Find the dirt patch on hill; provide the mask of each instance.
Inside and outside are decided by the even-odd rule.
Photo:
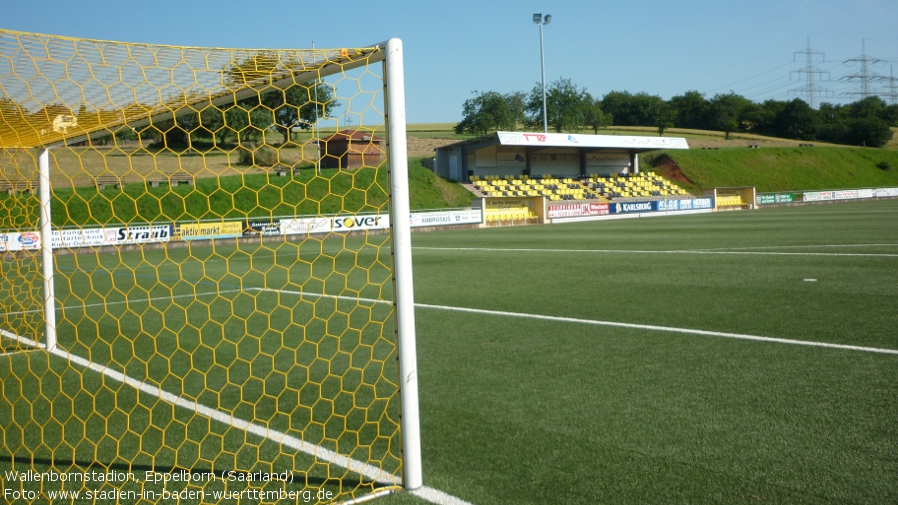
[[[436,148],[451,144],[459,141],[459,139],[443,138],[424,138],[408,137],[407,139],[408,157],[434,157]]]
[[[676,162],[666,153],[661,155],[652,162],[652,167],[662,176],[670,180],[691,184],[693,183],[682,171]]]

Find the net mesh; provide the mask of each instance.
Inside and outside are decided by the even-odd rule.
[[[381,48],[298,50],[239,50],[161,46],[68,38],[0,30],[0,189],[0,342],[0,470],[4,499],[36,503],[77,499],[154,503],[167,498],[193,502],[314,503],[355,498],[398,485],[402,467],[395,343],[384,85]],[[49,149],[58,345],[45,347],[38,225],[38,152]]]

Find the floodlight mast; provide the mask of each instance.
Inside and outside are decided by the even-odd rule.
[[[535,13],[533,16],[533,22],[539,25],[540,37],[541,72],[542,92],[542,110],[544,133],[548,133],[547,122],[546,87],[545,72],[544,46],[543,39],[543,26],[549,24],[552,15],[548,14],[544,16],[540,13]]]

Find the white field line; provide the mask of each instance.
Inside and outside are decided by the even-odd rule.
[[[207,418],[310,455],[319,460],[342,467],[382,484],[399,485],[402,480],[376,467],[350,458],[330,450],[304,441],[292,435],[244,420],[165,391],[157,387],[140,381],[108,367],[94,363],[84,358],[61,349],[58,346],[47,352],[68,361],[101,374],[117,382],[125,384],[144,393]],[[0,329],[3,336],[33,347],[46,349],[45,345]]]
[[[147,303],[164,300],[171,300],[183,298],[194,298],[209,295],[217,295],[235,292],[244,292],[248,290],[235,289],[230,290],[200,292],[188,294],[160,297],[154,297],[146,299],[132,299],[109,302],[95,303],[83,305],[69,305],[55,308],[57,311],[74,310],[102,307],[125,304],[129,304]],[[14,316],[40,312],[44,311],[41,309],[31,309],[33,310],[5,313],[0,313],[0,317],[10,315]]]
[[[817,347],[821,347],[877,353],[898,355],[898,349],[888,349],[789,339],[695,329],[597,320],[502,311],[419,303],[414,303],[417,308],[440,310],[488,315],[570,323],[669,332],[717,337]],[[354,300],[378,303],[391,303],[388,301],[354,297],[262,288],[255,288],[262,291],[266,291],[305,296],[328,298],[344,300]]]
[[[68,361],[99,373],[111,379],[124,384],[169,403],[218,422],[302,452],[312,456],[319,460],[342,467],[382,484],[401,486],[402,479],[392,475],[375,466],[353,459],[330,450],[304,441],[294,436],[244,420],[167,392],[157,387],[140,381],[108,367],[94,363],[86,359],[56,347],[48,352]],[[410,491],[415,495],[437,505],[473,505],[468,502],[428,486]],[[0,335],[36,349],[45,349],[45,345],[0,329]],[[386,494],[389,490],[375,491],[371,498]],[[367,496],[344,503],[360,503],[367,500]],[[257,291],[277,291],[271,290],[253,289]]]
[[[459,307],[451,307],[436,305],[416,304],[417,307],[471,313],[551,321],[646,330],[660,331],[707,336],[758,341],[807,346],[832,348],[867,352],[898,355],[898,349],[886,349],[820,342],[788,339],[742,334],[663,326],[627,323],[542,315]]]
[[[422,486],[421,488],[411,491],[411,493],[431,503],[439,505],[472,505],[471,503],[458,498],[433,488],[426,486]]]
[[[852,247],[898,247],[898,244],[892,243],[870,243],[868,244],[822,244],[800,245],[785,245],[763,246],[734,247],[724,248],[706,248],[694,249],[694,251],[719,251],[742,250],[773,249],[813,248],[829,248]]]
[[[818,256],[841,257],[898,257],[898,254],[878,253],[834,253],[812,252],[779,252],[708,250],[643,250],[621,249],[564,249],[542,248],[493,248],[433,247],[415,246],[413,250],[463,251],[486,252],[528,252],[575,253],[579,254],[588,253],[648,254],[709,254],[732,255],[759,255],[782,256]]]

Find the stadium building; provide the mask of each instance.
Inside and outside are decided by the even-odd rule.
[[[623,174],[639,174],[637,154],[658,149],[689,149],[685,138],[544,133],[496,132],[491,134],[441,147],[436,150],[435,172],[442,177],[460,182],[470,182],[494,176],[501,178],[520,177],[538,178],[549,175],[562,178],[582,179],[592,175],[609,176]]]

